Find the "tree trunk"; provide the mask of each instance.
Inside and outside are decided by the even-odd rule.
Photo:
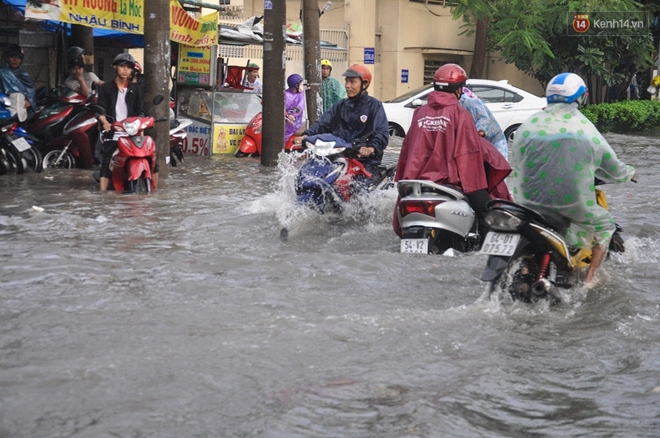
[[[486,17],[485,19],[476,21],[475,41],[474,44],[473,59],[468,78],[483,78],[484,70],[486,59],[486,51],[488,27],[489,19]]]

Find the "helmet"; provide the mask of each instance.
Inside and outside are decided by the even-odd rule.
[[[572,73],[561,73],[550,80],[547,86],[546,91],[547,103],[557,103],[561,102],[566,103],[576,102],[582,96],[586,94],[588,90],[585,83],[579,75]]]
[[[299,83],[303,81],[303,77],[298,74],[291,74],[287,79],[287,83],[289,88],[291,88],[296,87]]]
[[[360,77],[364,85],[364,89],[368,88],[372,79],[372,75],[369,69],[363,65],[355,64],[345,71],[342,75],[348,78],[353,77]]]
[[[322,67],[325,66],[326,66],[332,69],[332,65],[330,61],[327,59],[322,59],[320,63]]]
[[[85,50],[77,46],[73,46],[68,49],[66,53],[67,67],[70,69],[75,66],[84,67],[85,64],[83,56]]]
[[[133,69],[136,63],[135,59],[128,53],[121,53],[115,57],[112,64],[114,66],[116,66],[124,64],[130,64]]]
[[[134,69],[134,73],[139,74],[143,74],[143,70],[139,62],[135,61]]]
[[[449,63],[440,67],[435,73],[433,78],[434,80],[433,84],[436,91],[443,91],[451,93],[464,86],[467,80],[467,76],[465,70],[457,64]]]
[[[248,71],[255,70],[259,70],[260,68],[258,64],[251,62],[250,62],[247,67]]]
[[[4,51],[4,57],[6,58],[10,56],[18,56],[22,59],[24,58],[24,54],[23,50],[21,46],[17,44],[11,44],[5,48]]]

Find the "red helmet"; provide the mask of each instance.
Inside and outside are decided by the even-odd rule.
[[[467,76],[465,70],[457,64],[450,63],[442,66],[434,73],[434,90],[439,91],[454,92],[455,90],[464,86],[467,80]]]
[[[342,76],[349,77],[360,77],[364,85],[364,89],[368,88],[372,79],[372,75],[369,69],[363,65],[355,64],[343,73]]]
[[[139,74],[143,74],[143,71],[141,66],[139,62],[137,61],[135,61],[134,69],[135,73]]]

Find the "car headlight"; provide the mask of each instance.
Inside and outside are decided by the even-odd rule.
[[[140,124],[140,120],[136,120],[132,122],[124,122],[122,125],[125,132],[130,136],[135,136],[139,132]]]
[[[513,231],[517,231],[523,222],[523,219],[506,210],[494,209],[487,214],[485,221],[488,226],[495,231],[509,232]]]

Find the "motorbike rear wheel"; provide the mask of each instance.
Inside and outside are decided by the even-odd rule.
[[[7,173],[20,174],[24,173],[27,162],[22,156],[16,152],[10,147],[0,146],[0,160],[2,160],[6,169],[7,169]]]
[[[537,262],[531,254],[523,254],[515,260],[511,261],[498,278],[491,282],[490,291],[491,295],[496,292],[501,291],[509,294],[514,301],[520,301],[528,303],[532,302],[532,286],[536,281],[539,269]]]
[[[43,168],[61,168],[70,169],[75,166],[75,159],[68,151],[63,153],[62,149],[55,149],[50,151],[43,157],[42,164]]]

